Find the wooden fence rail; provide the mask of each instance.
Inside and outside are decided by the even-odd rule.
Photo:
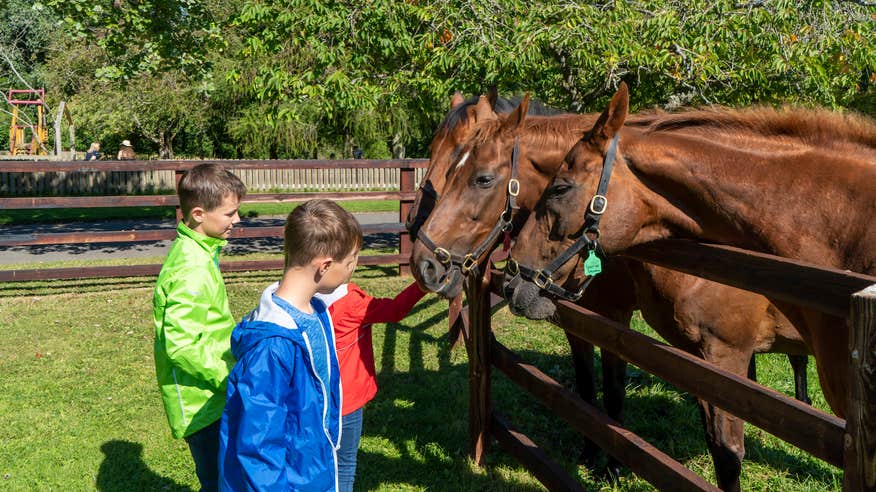
[[[558,302],[558,325],[568,333],[620,356],[624,360],[728,411],[824,461],[844,469],[844,491],[876,491],[876,292],[876,278],[817,266],[735,248],[689,241],[673,240],[649,244],[627,251],[628,256],[847,318],[851,324],[849,359],[852,390],[848,422],[716,367],[703,360],[634,331],[621,324],[566,301]],[[491,408],[490,366],[495,366],[564,420],[646,480],[663,490],[715,490],[714,486],[607,417],[496,342],[491,335],[490,312],[500,300],[502,273],[492,270],[479,279],[467,280],[468,312],[451,308],[451,330],[464,332],[470,363],[470,436],[473,459],[482,464],[492,435],[551,490],[577,490],[571,479],[554,477],[558,468],[536,444],[517,431]],[[501,423],[500,429],[491,429],[495,422]]]
[[[172,192],[175,186],[174,170],[118,171],[34,171],[32,166],[30,172],[0,172],[0,196],[12,197],[58,195],[105,195],[128,194],[152,194]],[[293,168],[279,169],[238,169],[233,171],[244,181],[251,192],[299,192],[323,190],[350,191],[387,191],[398,190],[399,178],[399,168]],[[418,183],[426,169],[419,168],[414,172]],[[7,168],[0,163],[0,169]]]
[[[311,171],[394,171],[397,178],[392,191],[367,191],[263,193],[247,194],[243,203],[267,203],[298,202],[314,198],[327,198],[339,201],[362,200],[396,200],[400,201],[399,222],[363,226],[364,234],[394,233],[399,235],[400,252],[395,255],[378,255],[360,258],[360,264],[399,264],[402,272],[407,272],[411,242],[402,224],[415,197],[416,172],[423,170],[429,162],[424,159],[398,159],[394,160],[345,160],[205,161],[186,161],[176,160],[152,161],[0,161],[0,174],[71,173],[89,174],[170,172],[174,177],[171,183],[176,183],[183,172],[198,164],[215,162],[242,176],[245,184],[251,189],[244,171],[263,173],[280,170],[307,173]],[[0,197],[0,209],[18,209],[175,206],[180,217],[178,197],[174,194],[157,195],[69,196]],[[64,244],[153,241],[173,239],[176,235],[175,230],[169,227],[164,229],[125,231],[103,231],[42,234],[0,239],[0,247]],[[160,265],[11,270],[0,272],[0,281],[44,280],[48,279],[156,275],[160,269]],[[237,271],[282,268],[281,260],[224,262],[223,271]],[[242,227],[234,230],[232,238],[282,237],[282,227]],[[350,183],[326,183],[330,189],[353,188]],[[278,181],[276,188],[288,188],[284,183]]]

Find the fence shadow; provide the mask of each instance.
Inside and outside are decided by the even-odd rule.
[[[629,364],[626,377],[627,393],[624,408],[624,427],[633,432],[682,463],[700,456],[709,456],[704,431],[696,398],[675,388],[668,383]],[[553,456],[559,463],[581,454],[580,434],[558,417],[544,414],[544,407],[505,378],[494,368],[493,386],[494,408],[502,410],[513,423],[536,442],[551,443],[549,452],[560,449],[564,456]],[[804,453],[794,454],[751,436],[750,431],[753,427],[747,423],[745,443],[746,456],[743,462],[743,475],[748,463],[758,463],[782,471],[798,480],[822,485],[834,483],[833,467]],[[574,371],[570,357],[523,350],[517,353],[527,362],[541,368],[544,372],[571,391],[575,391]],[[601,379],[601,357],[596,353],[597,380]],[[627,476],[631,473],[624,468],[621,474]],[[707,466],[713,466],[709,457]]]

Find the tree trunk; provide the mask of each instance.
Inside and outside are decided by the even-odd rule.
[[[392,140],[392,152],[393,158],[398,159],[405,159],[405,147],[400,133],[395,133]]]
[[[163,131],[159,131],[159,159],[173,159],[174,157],[172,146],[172,137]]]

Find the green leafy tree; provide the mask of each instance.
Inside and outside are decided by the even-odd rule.
[[[481,93],[494,84],[502,94],[529,92],[553,106],[574,111],[598,111],[622,79],[631,86],[634,108],[791,103],[832,107],[873,108],[876,65],[876,8],[864,1],[771,2],[723,0],[612,0],[600,3],[553,0],[464,1],[460,0],[331,0],[174,0],[118,1],[112,6],[81,0],[41,0],[58,10],[68,35],[52,41],[58,47],[41,67],[53,90],[75,99],[89,128],[110,139],[132,131],[164,155],[172,155],[174,142],[180,142],[186,152],[231,157],[325,157],[332,153],[348,157],[353,144],[368,149],[367,156],[423,155],[453,92]]]

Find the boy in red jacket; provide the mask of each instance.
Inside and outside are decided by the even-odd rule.
[[[338,453],[339,492],[352,492],[355,475],[358,446],[361,437],[363,406],[375,396],[377,388],[372,340],[372,323],[393,323],[402,320],[425,293],[414,282],[394,298],[374,298],[352,283],[342,285],[330,294],[316,294],[329,308],[335,332],[335,341],[339,363],[342,389],[342,428],[340,448]]]

